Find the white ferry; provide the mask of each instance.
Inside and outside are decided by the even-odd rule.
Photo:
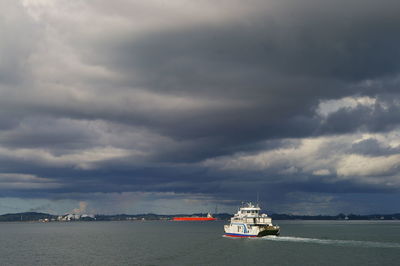
[[[261,209],[257,204],[256,206],[251,203],[248,203],[243,206],[239,208],[238,212],[232,217],[229,225],[224,226],[225,235],[231,237],[260,237],[268,235],[279,235],[280,227],[272,224],[272,219],[265,214],[260,214]]]

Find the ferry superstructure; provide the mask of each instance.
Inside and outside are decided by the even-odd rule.
[[[229,224],[224,226],[225,235],[231,237],[260,237],[268,235],[279,235],[280,231],[280,227],[272,224],[272,219],[265,214],[260,214],[261,208],[257,205],[253,205],[252,203],[248,203],[239,208],[238,212],[232,217]]]

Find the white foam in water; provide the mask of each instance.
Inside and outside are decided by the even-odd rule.
[[[308,238],[299,237],[285,236],[266,236],[259,238],[253,238],[255,239],[259,239],[272,241],[295,242],[309,243],[318,244],[332,245],[343,246],[353,246],[364,247],[385,248],[400,248],[400,243],[377,242],[367,241],[345,240],[324,239]]]

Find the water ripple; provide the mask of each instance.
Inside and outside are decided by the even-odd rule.
[[[299,237],[289,236],[266,236],[261,238],[256,238],[262,240],[274,241],[291,242],[297,242],[308,243],[328,245],[347,246],[365,247],[382,248],[400,248],[400,243],[380,242],[367,241],[347,240],[324,239],[310,238]]]

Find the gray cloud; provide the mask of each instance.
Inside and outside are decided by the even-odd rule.
[[[364,155],[377,156],[397,154],[400,152],[399,147],[394,147],[396,148],[385,146],[377,140],[372,138],[371,138],[359,142],[352,145],[351,150],[354,153],[362,154]]]
[[[20,3],[6,0],[0,4],[0,12],[2,19],[0,26],[0,30],[2,37],[2,41],[0,45],[0,54],[1,58],[0,65],[0,91],[4,90],[3,86],[10,86],[23,83],[27,80],[27,76],[29,76],[30,72],[26,66],[29,61],[30,54],[34,51],[38,32],[31,18],[22,10]]]

